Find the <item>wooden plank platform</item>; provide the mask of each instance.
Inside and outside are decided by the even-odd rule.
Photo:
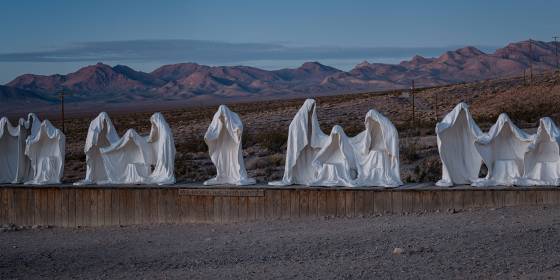
[[[399,188],[331,188],[296,186],[284,187],[275,187],[266,185],[209,187],[196,184],[180,184],[171,186],[147,186],[143,185],[125,186],[83,186],[61,185],[42,186],[0,185],[0,224],[14,224],[23,226],[46,225],[63,227],[177,223],[222,223],[249,222],[263,220],[332,217],[365,217],[387,213],[400,214],[419,212],[428,212],[482,208],[497,208],[507,206],[560,205],[560,187],[507,187],[477,188],[466,186],[443,188],[427,184],[406,185]]]

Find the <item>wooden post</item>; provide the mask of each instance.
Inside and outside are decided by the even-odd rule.
[[[64,108],[64,92],[60,92],[59,96],[61,101],[61,115],[62,127],[62,131],[64,134],[66,133],[65,128]]]
[[[415,91],[415,84],[413,79],[412,81],[411,89],[412,103],[412,127],[415,127],[415,94],[414,89]]]
[[[530,76],[530,81],[531,85],[533,81],[533,71],[532,62],[533,58],[532,51],[532,39],[530,39],[529,42],[529,59]]]
[[[559,71],[560,69],[558,57],[558,44],[557,39],[560,38],[559,36],[553,36],[555,47],[555,52],[556,66],[556,70]]]
[[[437,105],[438,107],[437,91],[434,91],[434,95],[435,99],[434,110],[436,124],[438,121],[438,114]]]

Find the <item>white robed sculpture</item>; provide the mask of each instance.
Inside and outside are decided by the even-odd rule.
[[[313,160],[326,141],[328,137],[321,129],[318,120],[316,112],[316,102],[312,99],[307,99],[296,114],[289,127],[285,165],[284,174],[281,181],[270,182],[269,185],[285,186],[294,184],[307,185],[314,181],[317,175],[317,170],[312,165]]]
[[[32,172],[29,158],[25,155],[26,139],[33,131],[37,132],[41,124],[39,120],[35,114],[30,113],[27,120],[20,118],[17,125],[13,126],[5,116],[0,119],[0,183],[22,183],[31,179]]]
[[[96,184],[102,183],[108,181],[107,171],[101,154],[101,149],[110,146],[119,141],[119,137],[113,124],[107,113],[102,112],[91,122],[89,127],[84,150],[86,157],[86,176],[84,180],[77,183],[75,185]]]
[[[442,121],[437,123],[436,127],[437,143],[440,157],[442,164],[442,178],[435,185],[445,187],[464,184],[470,184],[478,179],[479,172],[482,164],[482,159],[475,145],[475,140],[484,135],[472,117],[465,103],[459,103],[455,108],[444,117]]]
[[[559,147],[560,139],[560,131],[551,118],[545,117],[540,120],[537,133],[524,156],[524,176],[515,182],[516,185],[526,186],[537,185],[556,186],[560,185],[560,151]]]
[[[355,180],[357,179],[358,173],[358,167],[354,153],[354,149],[348,137],[340,126],[335,125],[327,139],[325,144],[317,154],[312,164],[318,171],[316,178],[308,185],[315,186],[343,186],[352,187],[356,186]]]
[[[117,142],[113,143],[109,146],[100,148],[101,155],[107,176],[107,180],[99,183],[106,184],[145,184],[150,183],[149,178],[151,171],[151,166],[154,162],[154,158],[153,151],[147,141],[133,129],[129,129]]]
[[[358,186],[371,186],[396,187],[403,184],[400,178],[399,161],[399,144],[398,133],[395,127],[390,120],[375,110],[371,109],[366,115],[364,123],[366,128],[363,132],[350,139],[353,146],[358,168],[358,176],[354,184]]]
[[[53,126],[48,120],[44,120],[36,131],[32,131],[32,133],[27,139],[25,153],[30,161],[32,172],[31,179],[24,184],[33,184],[37,185],[50,184],[56,184],[60,183],[63,175],[65,155],[65,135],[58,129]]]
[[[216,185],[221,184],[244,185],[254,184],[255,180],[248,177],[245,167],[242,152],[242,138],[243,126],[241,120],[237,114],[233,112],[226,105],[221,105],[213,117],[213,119],[205,134],[204,139],[208,147],[210,157],[216,168],[217,176],[204,182],[204,185]]]
[[[176,151],[172,132],[170,127],[161,113],[158,112],[152,115],[150,119],[151,124],[152,124],[150,133],[146,140],[151,147],[154,155],[155,165],[152,173],[150,176],[150,182],[159,185],[174,184],[176,180],[174,174],[174,167]]]
[[[28,136],[20,121],[17,126],[13,126],[5,116],[0,119],[0,183],[20,183],[25,175],[25,166],[28,161],[24,153],[25,149],[25,138]]]
[[[516,179],[522,176],[524,165],[524,157],[528,147],[531,143],[532,137],[517,127],[505,113],[502,113],[495,124],[491,127],[488,133],[483,135],[476,140],[475,145],[483,161],[489,170],[486,178],[477,179],[472,185],[475,186],[509,186],[513,185]]]

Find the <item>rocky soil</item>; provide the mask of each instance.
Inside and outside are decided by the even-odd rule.
[[[69,279],[316,279],[557,279],[560,274],[560,208],[529,207],[466,211],[457,213],[394,215],[364,218],[258,222],[260,223],[215,225],[203,224],[64,229],[59,228],[15,229],[0,233],[0,279],[42,279],[46,278]]]

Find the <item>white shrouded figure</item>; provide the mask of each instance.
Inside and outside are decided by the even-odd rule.
[[[479,172],[482,164],[482,159],[475,145],[475,140],[484,135],[472,117],[465,103],[459,103],[455,108],[444,117],[442,121],[437,123],[436,127],[437,143],[440,157],[442,164],[442,178],[435,185],[442,187],[447,187],[455,185],[470,184],[478,179]]]
[[[6,117],[0,118],[0,183],[11,183],[15,184],[22,183],[32,178],[32,172],[30,160],[25,154],[26,140],[28,136],[32,134],[32,131],[38,131],[41,124],[39,120],[35,114],[31,113],[28,116],[27,120],[20,118],[17,125],[14,127]]]
[[[540,121],[537,133],[532,142],[529,146],[524,158],[524,173],[523,177],[516,181],[514,184],[524,186],[539,185],[558,186],[560,183],[560,151],[559,147],[560,137],[560,131],[551,118],[546,117],[540,119]]]
[[[19,183],[25,175],[26,171],[25,167],[28,160],[24,153],[25,149],[25,140],[27,133],[20,122],[17,126],[13,126],[5,116],[0,119],[0,183]]]
[[[86,176],[84,180],[77,183],[75,185],[93,184],[106,182],[108,179],[107,173],[103,159],[101,155],[101,149],[110,146],[120,140],[119,137],[112,122],[107,113],[102,112],[91,122],[89,127],[84,150],[86,157]]]
[[[154,154],[155,166],[150,178],[151,183],[162,185],[167,184],[175,184],[174,167],[176,151],[172,132],[170,127],[161,113],[158,112],[152,115],[150,119],[151,125],[151,130],[149,136],[147,137],[147,141],[152,148]]]
[[[144,137],[141,137],[135,130],[129,129],[118,141],[107,147],[100,148],[101,155],[107,176],[107,180],[99,183],[108,184],[143,184],[150,183],[151,166],[154,162],[154,157],[152,149]]]
[[[242,138],[243,126],[241,120],[237,114],[233,112],[225,105],[220,105],[218,111],[214,114],[213,119],[205,134],[204,139],[208,147],[210,157],[216,168],[217,176],[204,182],[204,185],[232,184],[235,185],[247,185],[254,184],[255,180],[248,177],[245,167],[242,152]]]
[[[32,175],[29,181],[25,182],[27,184],[35,184],[39,185],[46,184],[56,184],[60,183],[63,175],[65,154],[65,137],[63,133],[52,125],[48,120],[44,120],[39,127],[34,132],[32,128],[32,133],[27,139],[25,153],[28,157],[30,161],[32,169]]]
[[[489,170],[486,178],[478,179],[471,184],[474,186],[494,186],[503,185],[508,186],[514,184],[515,180],[522,176],[523,170],[523,160],[528,147],[532,141],[532,137],[517,127],[505,113],[502,113],[495,124],[491,127],[488,133],[483,135],[476,140],[475,145],[483,161]]]
[[[311,164],[318,170],[318,174],[315,179],[308,185],[315,186],[341,186],[352,187],[356,186],[355,180],[356,180],[358,173],[358,168],[354,153],[353,147],[348,137],[339,125],[335,125],[327,139],[325,144],[317,154]]]
[[[317,170],[312,165],[313,160],[318,152],[324,144],[328,137],[320,128],[316,112],[316,102],[312,99],[307,99],[296,114],[289,126],[285,166],[284,173],[282,180],[268,183],[271,185],[285,186],[295,184],[308,185],[316,178]]]
[[[364,121],[366,129],[361,133],[350,139],[354,147],[354,152],[356,157],[358,170],[358,177],[355,184],[361,186],[371,186],[396,187],[403,184],[400,178],[399,161],[399,147],[398,132],[390,120],[375,110],[368,110]]]

